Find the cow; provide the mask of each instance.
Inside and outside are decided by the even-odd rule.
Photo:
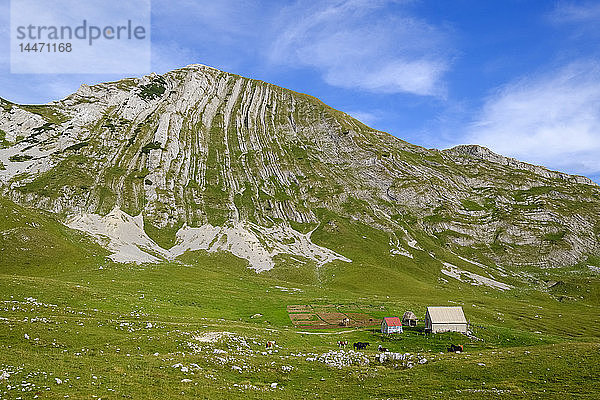
[[[386,348],[381,346],[382,345],[378,345],[378,350],[381,352],[389,352],[389,349]]]
[[[452,344],[447,350],[449,351],[447,352],[463,352],[463,346],[461,345],[456,345]]]
[[[348,346],[348,341],[346,340],[344,341],[338,341],[337,343],[339,348],[346,348],[347,344]]]
[[[276,342],[274,341],[267,341],[266,344],[266,349],[269,349],[274,347]]]
[[[356,350],[360,350],[367,349],[365,348],[370,345],[369,344],[368,342],[356,342],[353,344],[353,348]]]

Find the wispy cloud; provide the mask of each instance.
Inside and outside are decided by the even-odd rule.
[[[559,2],[555,7],[551,13],[548,16],[551,22],[559,24],[566,23],[575,23],[590,22],[597,24],[600,18],[600,3],[596,2]]]
[[[243,1],[235,0],[176,0],[152,0],[152,12],[155,17],[160,19],[161,26],[157,28],[167,34],[179,33],[181,41],[198,37],[211,37],[213,43],[222,43],[243,37],[260,35],[261,31],[256,29],[256,23],[267,18],[273,11],[273,7],[267,7],[258,0],[247,0]],[[178,27],[175,32],[174,27]]]
[[[559,2],[551,12],[546,15],[548,22],[555,27],[560,28],[566,28],[566,38],[581,41],[580,45],[584,44],[588,52],[592,49],[597,47],[597,41],[600,36],[600,3],[596,1],[592,2]]]
[[[363,123],[369,126],[373,125],[374,123],[380,119],[378,113],[374,112],[363,111],[357,110],[353,110],[355,111],[347,111],[347,114],[358,120]]]
[[[177,69],[192,63],[203,63],[198,53],[192,48],[182,46],[173,41],[164,40],[153,44],[152,53],[152,65],[153,71],[161,74],[172,70]]]
[[[326,83],[332,86],[378,93],[410,93],[425,96],[444,97],[446,92],[444,78],[450,62],[448,30],[431,25],[409,13],[406,0],[325,0],[317,3],[305,0],[265,3],[258,0],[221,0],[178,0],[176,7],[170,0],[152,0],[152,71],[163,72],[192,63],[206,63],[225,70],[260,74],[260,71],[293,70],[297,67],[312,68],[318,71]],[[26,100],[32,98],[47,100],[68,95],[60,90],[76,89],[76,83],[96,81],[101,76],[19,76],[20,86],[3,67],[0,78],[4,96]],[[58,81],[57,89],[45,91],[43,96],[36,95],[34,89],[20,89],[27,81],[32,88],[45,79]],[[8,37],[8,30],[0,28],[1,36]],[[5,28],[9,23],[7,13],[0,21],[5,20]],[[110,7],[105,12],[110,15]]]
[[[433,26],[418,18],[402,12],[386,13],[391,1],[375,1],[349,0],[319,2],[317,6],[303,0],[285,9],[280,17],[281,24],[268,58],[274,63],[313,67],[321,72],[324,80],[329,84],[337,87],[352,88],[381,93],[407,93],[430,96],[444,96],[443,75],[449,66],[448,33],[438,27]]]
[[[152,27],[153,65],[156,70],[164,71],[165,67],[176,68],[192,63],[204,63],[229,71],[239,70],[241,65],[248,63],[254,63],[256,59],[263,59],[268,42],[272,42],[272,37],[268,35],[273,15],[283,7],[276,2],[268,7],[260,0],[218,0],[153,0],[152,5],[153,23]]]
[[[598,155],[600,148],[600,62],[573,62],[553,72],[521,79],[506,86],[488,98],[477,121],[470,127],[465,139],[468,143],[474,143],[486,146],[497,152],[535,163],[570,172],[589,175],[600,174],[600,159]]]

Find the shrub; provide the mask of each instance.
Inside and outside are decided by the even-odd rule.
[[[141,99],[147,100],[151,100],[161,96],[165,93],[165,88],[163,84],[155,82],[146,85],[142,85],[140,93],[138,94]]]
[[[65,150],[66,151],[76,151],[88,145],[90,143],[86,141],[78,143],[77,143],[67,147]]]
[[[9,157],[9,161],[14,162],[24,162],[33,159],[33,157],[29,155],[21,154],[17,154]]]
[[[156,142],[151,142],[142,147],[142,153],[147,154],[149,154],[151,150],[153,150],[162,149],[161,144],[162,143],[154,141]]]

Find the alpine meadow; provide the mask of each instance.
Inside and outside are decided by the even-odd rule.
[[[440,150],[423,148],[374,129],[311,96],[202,65],[191,65],[170,72],[81,87],[76,93],[44,105],[16,104],[0,98],[0,398],[81,399],[300,398],[377,399],[402,398],[598,398],[600,367],[600,187],[587,177],[565,174],[503,156],[475,144]],[[427,306],[462,306],[469,331],[432,333],[426,324]],[[402,333],[380,333],[383,317],[402,317],[408,310],[416,314],[416,327],[403,323]]]

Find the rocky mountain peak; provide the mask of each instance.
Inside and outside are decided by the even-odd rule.
[[[177,243],[181,229],[235,228],[255,233],[266,229],[285,230],[288,239],[307,233],[320,226],[329,227],[333,218],[346,218],[388,233],[392,243],[407,243],[398,253],[403,255],[416,236],[458,249],[478,247],[485,256],[500,262],[518,257],[524,262],[539,265],[571,263],[598,249],[599,189],[590,179],[555,172],[502,156],[477,145],[460,146],[442,151],[424,149],[373,129],[310,96],[201,65],[192,65],[161,75],[156,74],[90,86],[83,85],[75,94],[47,105],[18,105],[3,100],[0,109],[0,191],[11,200],[57,213],[67,220],[83,216],[106,216],[115,209],[139,220],[150,240],[164,249]]]

